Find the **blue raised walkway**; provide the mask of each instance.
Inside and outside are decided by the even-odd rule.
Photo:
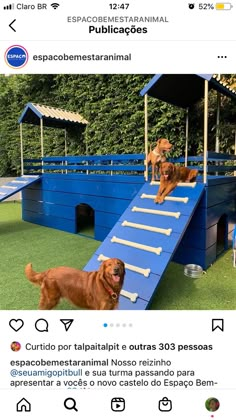
[[[204,184],[200,183],[185,184],[176,188],[169,197],[179,200],[184,198],[186,202],[180,201],[172,201],[168,198],[163,204],[155,204],[153,199],[159,186],[146,183],[140,190],[96,252],[84,268],[84,270],[89,271],[97,270],[102,260],[113,257],[119,258],[125,262],[126,268],[126,274],[121,297],[120,298],[119,309],[134,310],[147,309],[166,269],[173,256],[178,245],[193,215],[199,201],[204,191]],[[144,249],[140,249],[140,245],[144,245]],[[164,214],[157,214],[160,210]],[[124,296],[128,294],[128,298]],[[149,230],[154,228],[154,231]],[[123,243],[127,241],[130,243]]]
[[[39,175],[35,176],[31,176],[26,175],[26,176],[17,177],[17,178],[0,187],[0,202],[3,201],[9,197],[19,192],[31,184],[37,181],[40,177]]]

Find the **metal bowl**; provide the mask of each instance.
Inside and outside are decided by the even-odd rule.
[[[203,272],[203,268],[201,266],[194,264],[186,264],[184,268],[184,275],[188,277],[194,278],[198,278],[202,276]]]

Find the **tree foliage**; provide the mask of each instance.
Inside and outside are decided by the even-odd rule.
[[[14,75],[8,76],[0,75],[0,176],[20,174],[20,140],[18,119],[27,103],[32,102],[61,108],[79,113],[90,122],[86,127],[82,125],[68,130],[68,154],[72,155],[89,154],[109,154],[138,153],[144,152],[144,100],[140,95],[140,91],[153,75]],[[172,156],[180,156],[184,154],[185,144],[185,110],[149,97],[148,102],[149,142],[153,145],[158,137],[166,137],[173,143]],[[234,131],[236,127],[235,115],[236,104],[228,98],[221,97],[221,123],[219,129],[222,152],[234,152]],[[190,110],[189,154],[197,154],[202,152],[203,146],[203,100]],[[64,155],[64,130],[44,128],[44,154],[48,156],[55,156]],[[39,127],[23,124],[24,158],[40,157],[40,132]],[[209,97],[209,150],[215,150],[216,122],[216,93],[211,91]],[[236,75],[223,75],[223,79],[234,88],[236,87]]]

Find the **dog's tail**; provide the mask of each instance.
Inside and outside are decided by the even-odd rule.
[[[32,268],[32,264],[30,263],[26,265],[25,270],[25,274],[28,279],[33,283],[39,285],[41,285],[43,281],[44,275],[44,273],[39,273],[35,272]]]

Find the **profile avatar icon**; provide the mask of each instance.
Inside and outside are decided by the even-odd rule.
[[[214,412],[218,410],[220,406],[219,400],[216,398],[210,398],[206,400],[205,405],[206,409],[211,412]]]
[[[16,352],[20,350],[21,348],[21,344],[19,342],[15,341],[14,340],[11,344],[11,346],[10,346],[12,351]]]

